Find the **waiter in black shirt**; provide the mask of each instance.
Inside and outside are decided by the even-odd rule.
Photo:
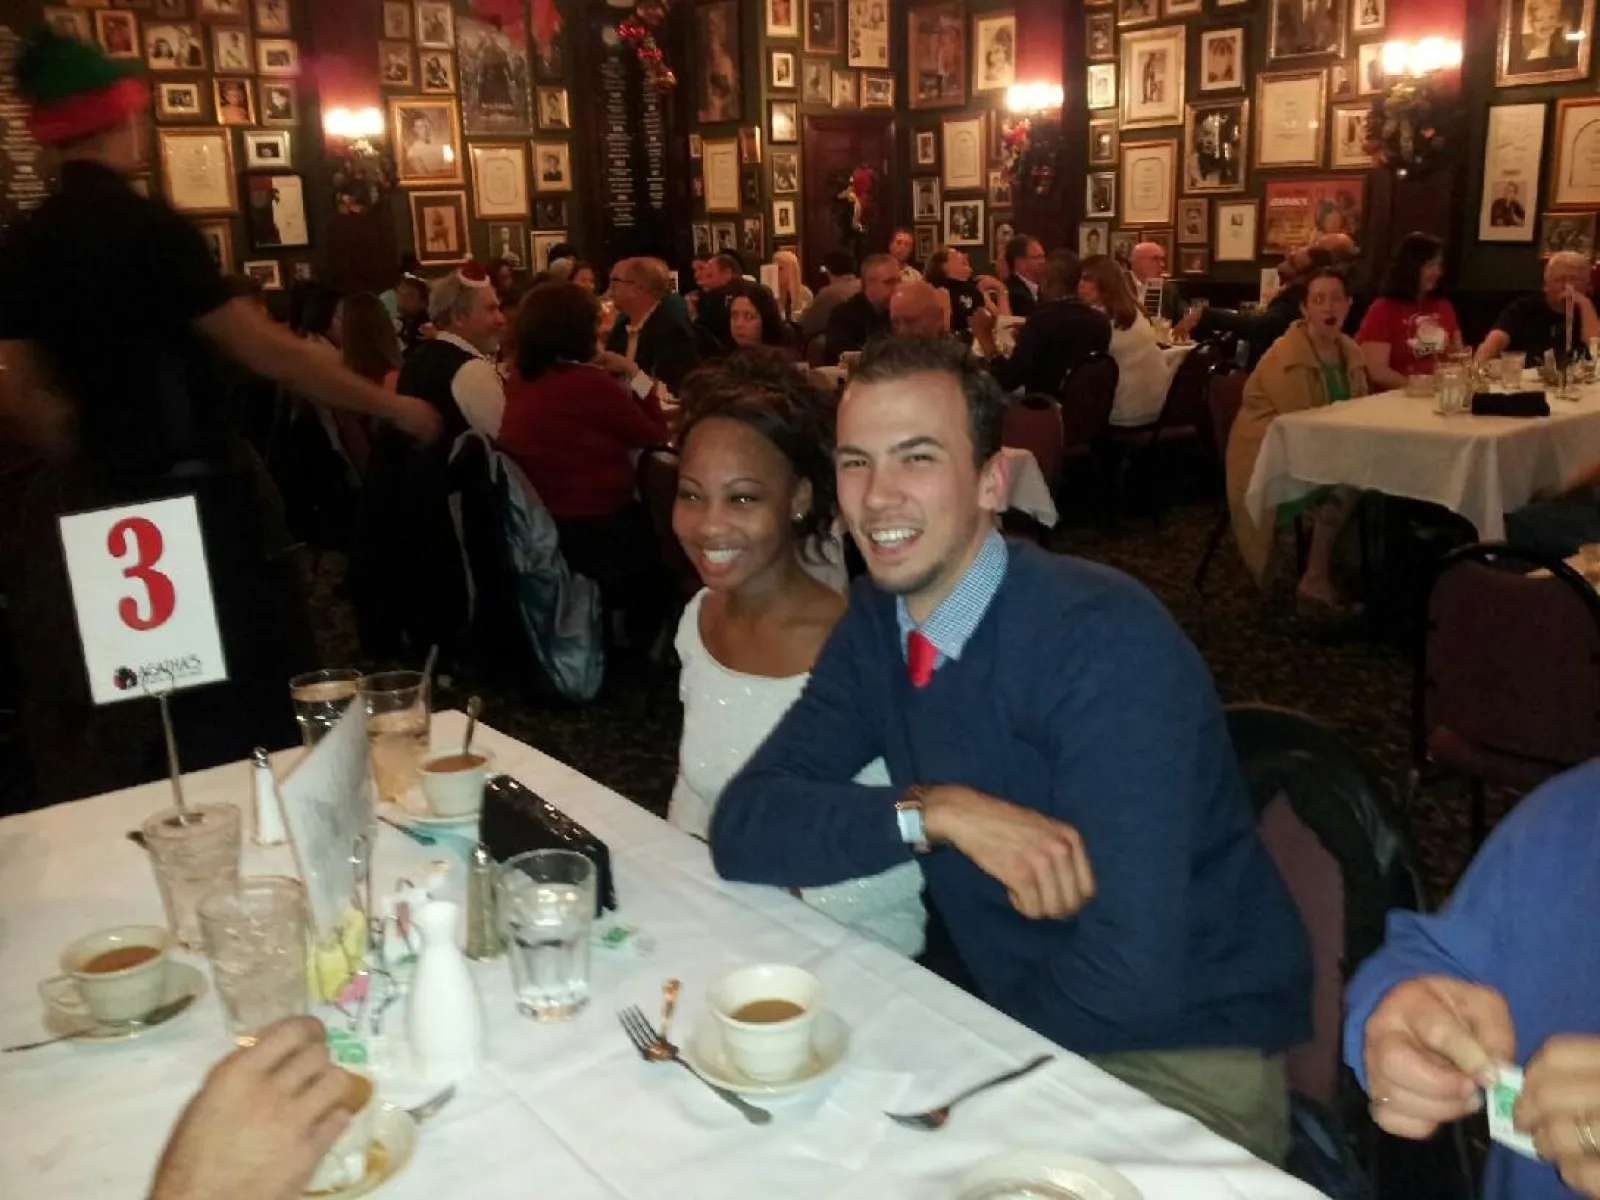
[[[0,244],[0,416],[7,439],[27,440],[36,455],[15,515],[8,517],[0,582],[7,595],[26,737],[43,799],[57,800],[148,780],[161,774],[161,740],[153,704],[91,705],[56,520],[65,513],[184,495],[196,497],[230,681],[178,693],[171,704],[186,765],[197,766],[243,757],[255,743],[293,740],[285,688],[288,675],[310,661],[308,626],[275,490],[245,440],[229,425],[216,349],[307,397],[393,422],[410,435],[429,440],[438,433],[439,417],[421,401],[390,394],[309,351],[246,299],[231,296],[197,230],[164,203],[138,196],[126,179],[142,167],[137,118],[149,108],[148,87],[90,44],[42,28],[26,40],[15,63],[17,88],[30,105],[31,130],[59,163],[59,187]]]

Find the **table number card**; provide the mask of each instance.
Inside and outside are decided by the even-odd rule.
[[[183,689],[228,679],[194,497],[187,496],[63,516],[60,520],[61,535],[92,698],[97,705],[146,696],[148,687],[158,691]]]

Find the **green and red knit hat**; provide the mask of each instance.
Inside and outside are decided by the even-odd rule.
[[[147,106],[150,92],[135,65],[111,60],[95,45],[42,26],[28,34],[15,62],[15,72],[18,89],[31,106],[29,125],[34,136],[41,144],[58,144],[78,140],[117,125]]]

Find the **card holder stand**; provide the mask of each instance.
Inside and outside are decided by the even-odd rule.
[[[1551,411],[1545,393],[1541,391],[1509,392],[1477,392],[1473,393],[1471,410],[1474,415],[1485,415],[1521,418],[1548,417]]]
[[[495,775],[486,782],[479,826],[480,839],[496,862],[503,862],[519,854],[534,850],[551,849],[575,851],[589,857],[596,869],[596,917],[617,907],[614,879],[608,847],[584,827],[526,786],[507,775]]]

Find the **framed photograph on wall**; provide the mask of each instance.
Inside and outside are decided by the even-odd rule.
[[[1091,61],[1115,60],[1115,21],[1114,14],[1110,12],[1091,12],[1086,15],[1086,57]]]
[[[571,126],[568,92],[565,87],[555,86],[541,86],[536,88],[535,101],[538,127],[543,130],[570,130]]]
[[[989,220],[990,225],[988,247],[990,265],[1003,261],[1005,245],[1015,236],[1015,224],[1008,214],[991,214]]]
[[[1551,178],[1550,207],[1555,209],[1576,208],[1600,209],[1600,97],[1583,97],[1564,98],[1558,102],[1555,129],[1554,165]]]
[[[567,228],[569,212],[567,199],[559,197],[536,197],[533,206],[534,213],[533,222],[534,228],[544,230]]]
[[[696,222],[691,225],[694,257],[698,258],[709,257],[715,253],[710,224],[706,222]]]
[[[1089,121],[1087,159],[1090,166],[1114,166],[1118,163],[1119,130],[1115,119],[1098,119]]]
[[[937,137],[934,130],[916,130],[913,136],[913,165],[919,167],[937,167]]]
[[[455,46],[455,37],[453,8],[450,0],[415,0],[415,24],[418,46],[424,48],[449,49]]]
[[[214,264],[221,274],[230,274],[234,269],[231,222],[224,220],[196,222],[196,228],[206,243]]]
[[[1215,222],[1214,261],[1253,263],[1257,257],[1257,234],[1259,214],[1258,201],[1253,200],[1219,200],[1214,203]]]
[[[1011,209],[1013,202],[1012,180],[1010,173],[1001,167],[988,169],[987,200],[992,209]]]
[[[704,138],[702,164],[706,210],[711,213],[726,212],[736,213],[740,211],[739,166],[737,138]]]
[[[480,218],[525,218],[529,216],[528,163],[526,143],[473,143],[470,148],[473,187],[476,215]]]
[[[286,131],[247,130],[242,133],[246,169],[273,169],[282,170],[288,168],[292,162],[290,134]]]
[[[1500,0],[1496,66],[1496,86],[1503,87],[1585,80],[1589,76],[1592,42],[1595,31],[1595,0]]]
[[[1257,81],[1257,109],[1260,119],[1255,140],[1255,164],[1256,168],[1321,167],[1323,162],[1323,130],[1326,108],[1326,76],[1323,70],[1261,74]]]
[[[299,124],[298,93],[296,84],[270,81],[261,81],[260,88],[262,103],[261,124],[268,126],[290,126]]]
[[[800,173],[799,154],[797,150],[774,148],[771,153],[772,191],[774,195],[794,195],[800,192]]]
[[[765,243],[764,220],[760,214],[742,216],[740,249],[749,261],[760,261],[765,258]]]
[[[55,32],[87,43],[95,38],[89,13],[81,10],[56,6],[47,6],[42,11],[42,18]],[[137,48],[131,56],[137,58]]]
[[[193,23],[147,23],[144,30],[146,67],[152,71],[203,70],[207,67],[202,27]]]
[[[458,91],[455,57],[449,51],[437,50],[424,50],[419,53],[420,62],[419,71],[420,89],[423,93],[452,94]]]
[[[797,202],[791,199],[780,198],[773,201],[772,210],[772,231],[774,237],[793,237],[798,235]]]
[[[1366,43],[1357,48],[1356,92],[1357,96],[1372,96],[1380,94],[1386,90],[1387,77],[1382,64],[1382,45],[1378,43]]]
[[[384,40],[379,42],[380,80],[384,87],[413,89],[416,80],[412,45],[407,41]]]
[[[526,230],[520,222],[492,222],[487,225],[490,258],[503,260],[510,263],[517,271],[527,266]]]
[[[253,80],[214,77],[212,81],[215,118],[218,124],[226,126],[251,126],[257,124]]]
[[[291,39],[273,38],[261,38],[256,41],[258,73],[263,76],[296,77],[301,73],[298,44]]]
[[[254,0],[253,9],[256,32],[270,34],[287,34],[291,32],[291,19],[288,0]]]
[[[947,119],[942,123],[942,184],[945,191],[966,190],[980,190],[985,187],[986,151],[984,120],[982,113],[967,117]]]
[[[1186,106],[1185,116],[1184,191],[1190,193],[1223,193],[1244,191],[1247,182],[1246,149],[1249,142],[1250,101],[1242,98],[1233,100],[1197,102]]]
[[[1246,32],[1244,27],[1221,28],[1201,31],[1198,90],[1208,92],[1243,90],[1246,65]]]
[[[1206,275],[1210,273],[1211,265],[1211,253],[1207,248],[1180,247],[1177,254],[1179,274],[1188,275]]]
[[[1084,221],[1078,225],[1078,252],[1081,258],[1108,253],[1110,231],[1109,222],[1101,221]]]
[[[966,40],[966,12],[964,0],[944,0],[939,3],[914,6],[908,10],[908,82],[911,109],[919,109],[958,106],[966,102],[965,72],[967,63]]]
[[[1115,172],[1095,172],[1088,175],[1085,181],[1085,213],[1088,218],[1107,218],[1114,217],[1116,212],[1116,198],[1118,177]]]
[[[252,248],[257,250],[309,246],[309,227],[305,211],[303,182],[298,174],[286,172],[268,173],[257,172],[244,176],[247,202],[245,217],[251,238]]]
[[[1338,177],[1323,177],[1267,181],[1262,204],[1265,212],[1262,251],[1269,254],[1284,254],[1307,245],[1321,235],[1344,232],[1360,243],[1363,233],[1366,178],[1346,175]]]
[[[1164,16],[1168,18],[1202,14],[1203,8],[1203,0],[1164,0]]]
[[[105,10],[97,10],[94,14],[95,37],[108,58],[117,59],[139,59],[140,53],[136,18],[130,13]],[[88,19],[88,13],[75,12],[71,14],[86,23]]]
[[[573,187],[573,177],[568,142],[534,141],[532,145],[534,174],[534,191],[539,192],[570,192]]]
[[[1183,25],[1125,32],[1121,40],[1121,80],[1122,86],[1121,125],[1124,130],[1173,126],[1181,124],[1185,92],[1186,30]]]
[[[551,252],[568,241],[568,232],[564,229],[547,232],[536,232],[530,235],[530,261],[534,270],[542,270],[549,266]]]
[[[1125,227],[1148,226],[1172,226],[1175,216],[1175,189],[1178,143],[1174,138],[1149,142],[1123,143],[1121,147],[1121,225]]]
[[[765,32],[768,37],[783,38],[796,38],[800,36],[800,7],[802,0],[765,0]]]
[[[1354,7],[1351,14],[1351,24],[1352,32],[1358,34],[1376,33],[1384,30],[1386,23],[1386,0],[1354,0]]]
[[[805,0],[805,12],[804,51],[809,54],[833,55],[842,51],[842,23],[840,9],[841,0]]]
[[[774,50],[769,51],[769,85],[773,90],[786,91],[797,90],[799,82],[796,67],[796,56],[792,50]]]
[[[181,120],[200,120],[206,115],[199,83],[193,81],[177,82],[157,81],[154,85],[157,118],[164,121]]]
[[[1578,253],[1586,259],[1592,258],[1595,246],[1596,214],[1592,212],[1579,214],[1549,212],[1542,215],[1540,226],[1540,257],[1545,260],[1558,253]]]
[[[831,103],[832,95],[832,66],[826,59],[804,58],[802,62],[801,89],[801,99],[804,104],[827,105]]]
[[[1210,224],[1210,201],[1205,198],[1180,198],[1177,202],[1176,240],[1179,245],[1209,246]]]
[[[894,109],[894,87],[895,77],[890,73],[863,72],[861,76],[861,109]]]
[[[945,244],[953,246],[985,245],[985,202],[981,199],[944,200],[943,239]]]
[[[835,70],[832,76],[833,82],[832,107],[850,110],[859,108],[858,79],[858,72],[851,70]]]
[[[238,198],[232,152],[232,133],[224,128],[191,130],[157,129],[164,195],[175,210],[198,215],[232,214],[238,212]]]
[[[1271,63],[1292,62],[1309,58],[1344,55],[1347,24],[1347,0],[1269,0],[1270,6],[1267,62]]]
[[[741,127],[737,134],[741,164],[759,164],[762,160],[762,133],[758,126]]]
[[[738,120],[742,112],[740,57],[741,47],[737,0],[716,0],[694,6],[692,11],[698,68],[696,75],[697,118],[702,124]]]
[[[382,0],[382,37],[389,39],[398,39],[410,41],[413,37],[412,12],[411,5],[404,0]]]
[[[1366,149],[1367,123],[1370,107],[1364,104],[1333,105],[1330,111],[1330,132],[1329,167],[1337,169],[1366,170],[1374,167],[1371,156]]]
[[[281,265],[277,260],[267,259],[265,260],[246,260],[241,265],[241,270],[244,275],[259,282],[265,291],[282,290],[284,286]]]
[[[847,64],[852,67],[887,69],[889,65],[889,5],[883,0],[847,0],[846,44]]]
[[[914,221],[939,221],[941,217],[940,203],[941,199],[939,179],[934,176],[913,178],[912,183],[912,205]]]
[[[1117,24],[1124,27],[1153,23],[1160,19],[1160,0],[1116,0]]]
[[[769,134],[771,142],[775,144],[793,144],[798,142],[798,104],[793,101],[774,100],[769,102]]]
[[[1539,190],[1547,105],[1537,104],[1490,106],[1485,140],[1478,236],[1480,242],[1529,243],[1534,239],[1533,214],[1539,211],[1540,194]]]
[[[976,14],[973,19],[973,93],[1004,91],[1016,83],[1017,24],[1015,14],[1010,12]]]
[[[395,152],[396,180],[401,187],[425,186],[446,183],[463,184],[463,151],[458,107],[451,100],[436,98],[391,98],[390,103],[390,125]]]
[[[1087,66],[1086,75],[1087,107],[1092,111],[1115,109],[1117,105],[1117,65],[1113,63],[1098,63]]]
[[[212,39],[213,70],[219,73],[249,74],[256,70],[251,31],[245,26],[216,25],[211,27]]]
[[[926,263],[937,252],[938,248],[940,230],[938,226],[928,225],[915,225],[914,230],[914,249],[917,260]]]
[[[435,192],[411,192],[408,198],[413,227],[416,257],[421,265],[453,265],[467,260],[472,254],[468,228],[466,192],[460,190]]]
[[[1328,68],[1330,98],[1334,100],[1345,100],[1357,95],[1355,74],[1356,68],[1348,62],[1338,62]]]
[[[246,0],[197,0],[197,15],[204,19],[244,19],[247,15]],[[137,5],[139,7],[147,7],[147,0]]]

